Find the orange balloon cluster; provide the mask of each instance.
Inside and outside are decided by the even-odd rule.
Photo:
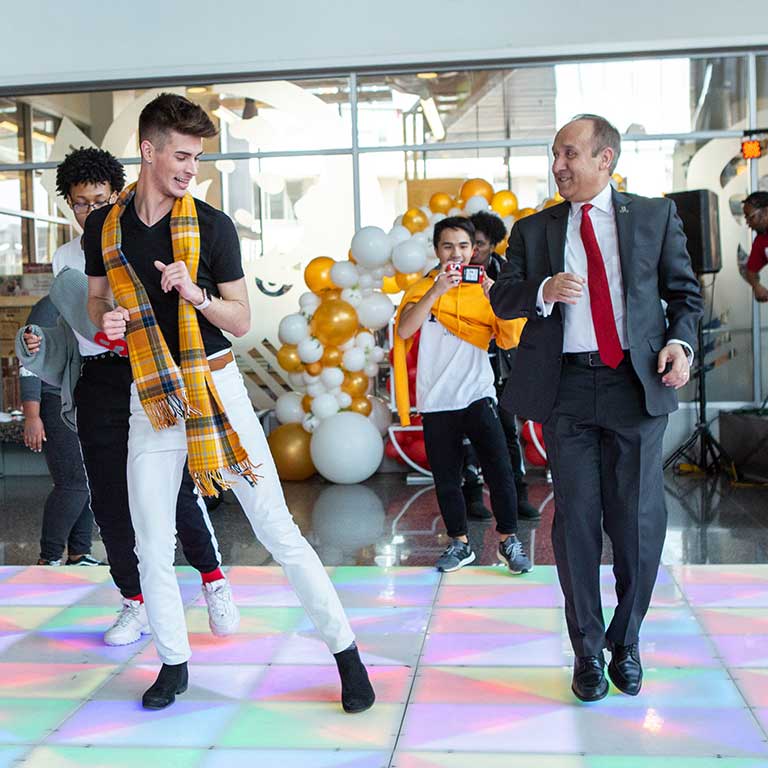
[[[485,198],[490,205],[494,195],[494,191],[492,185],[484,179],[478,178],[466,180],[462,185],[459,192],[459,197],[462,201],[466,201],[475,196],[481,196]]]
[[[419,208],[413,207],[415,208],[410,208],[403,214],[402,221],[402,225],[408,229],[413,234],[424,230],[428,226],[429,221],[424,211]]]

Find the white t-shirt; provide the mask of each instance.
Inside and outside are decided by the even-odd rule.
[[[54,277],[66,266],[84,274],[85,268],[85,257],[81,242],[81,235],[59,247],[55,252],[52,261]],[[105,352],[106,348],[79,334],[73,330],[77,340],[80,353],[82,357],[97,355]]]
[[[474,402],[487,397],[495,399],[494,376],[487,350],[481,349],[459,338],[447,329],[431,314],[422,326],[419,344],[416,386],[417,410],[422,413],[464,409]]]

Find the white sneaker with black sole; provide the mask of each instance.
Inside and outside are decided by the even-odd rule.
[[[469,544],[458,539],[454,539],[438,560],[436,564],[437,571],[446,572],[453,572],[474,561],[476,556]]]
[[[105,644],[111,646],[127,645],[138,641],[144,635],[150,634],[150,630],[145,606],[143,602],[123,598],[123,605],[119,612],[118,617],[110,628],[106,630],[103,639]]]

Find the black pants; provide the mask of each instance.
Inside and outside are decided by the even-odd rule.
[[[44,505],[40,549],[40,558],[46,560],[57,560],[61,558],[66,547],[69,557],[91,553],[93,517],[89,502],[89,493],[77,434],[65,425],[61,417],[61,398],[57,395],[45,392],[41,395],[40,414],[45,430],[46,440],[43,444],[43,452],[54,486]]]
[[[553,412],[543,426],[555,495],[555,510],[552,539],[560,583],[565,596],[565,613],[571,641],[576,655],[596,655],[606,646],[606,639],[617,644],[637,643],[641,624],[650,603],[666,531],[666,513],[662,472],[662,440],[668,417],[650,417],[645,410],[643,389],[630,364],[625,361],[617,368],[582,368],[568,363],[563,366],[558,397]],[[612,543],[618,607],[606,632],[602,612],[599,573],[604,529]]]
[[[130,516],[126,473],[130,408],[131,367],[129,360],[108,354],[84,359],[80,378],[75,389],[78,432],[90,490],[92,510],[104,543],[113,580],[124,597],[132,598],[141,592],[135,549],[135,538]],[[190,564],[203,573],[215,570],[220,562],[214,535],[206,514],[199,507],[192,479],[185,467],[177,503],[176,518],[177,531],[185,556]]]
[[[462,491],[463,435],[468,437],[477,453],[484,477],[490,491],[491,505],[497,524],[496,529],[501,533],[515,533],[517,529],[517,499],[512,470],[496,403],[491,398],[483,398],[460,410],[423,413],[423,422],[425,447],[434,478],[438,504],[449,535],[453,538],[467,534],[466,507]]]

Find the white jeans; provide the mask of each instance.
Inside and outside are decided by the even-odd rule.
[[[140,403],[134,383],[132,387],[127,477],[131,517],[135,531],[139,573],[149,621],[160,659],[167,664],[180,664],[191,657],[181,596],[174,571],[176,502],[187,453],[184,422],[159,431],[153,429]],[[235,361],[211,374],[230,423],[260,475],[257,485],[252,487],[241,477],[229,473],[228,479],[257,537],[283,568],[299,599],[332,653],[345,649],[353,642],[354,636],[337,594],[317,555],[298,529],[286,505],[276,469],[263,431],[248,396]]]

